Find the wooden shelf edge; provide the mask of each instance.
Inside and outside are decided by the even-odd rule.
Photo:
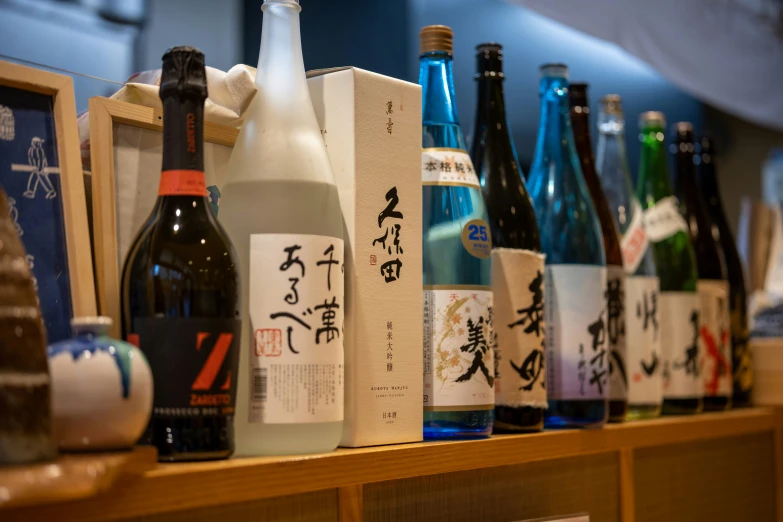
[[[329,454],[294,457],[261,457],[202,463],[160,464],[133,481],[126,481],[121,489],[113,491],[108,501],[99,497],[82,502],[45,506],[35,510],[36,517],[56,516],[57,520],[106,520],[250,501],[261,499],[421,476],[502,466],[664,445],[670,445],[778,430],[781,421],[777,410],[770,408],[753,408],[687,417],[672,417],[609,426],[602,430],[582,431],[571,430],[523,435],[500,435],[486,440],[420,443],[357,449],[341,449]],[[30,516],[29,510],[19,510],[20,519]]]

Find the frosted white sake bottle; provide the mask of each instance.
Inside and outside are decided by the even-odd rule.
[[[340,441],[343,417],[343,367],[344,257],[342,216],[331,166],[311,102],[305,74],[301,48],[298,0],[266,0],[263,5],[263,26],[256,84],[258,89],[245,115],[244,123],[231,156],[219,208],[219,217],[237,250],[241,273],[243,327],[235,420],[236,456],[315,453],[334,450]]]

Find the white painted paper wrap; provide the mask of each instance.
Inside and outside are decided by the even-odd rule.
[[[729,285],[727,281],[719,280],[707,280],[699,279],[698,288],[700,311],[700,352],[702,359],[701,367],[704,386],[704,396],[731,396],[733,391],[732,374],[732,363],[729,308]]]
[[[478,177],[474,170],[471,159],[466,151],[460,149],[444,148],[425,148],[422,152],[422,181],[424,185],[460,185],[480,188]]]
[[[495,248],[492,252],[492,279],[494,299],[494,321],[497,334],[497,345],[495,357],[496,374],[495,385],[495,405],[515,407],[529,406],[547,408],[547,395],[545,385],[545,328],[544,307],[545,297],[544,272],[544,255],[533,251],[502,248]]]
[[[249,406],[248,421],[275,424],[330,422],[343,421],[344,387],[343,363],[344,283],[344,243],[342,239],[323,236],[295,234],[252,234],[250,238],[249,311],[253,336],[250,354]],[[327,264],[331,257],[338,264]],[[325,330],[331,324],[336,330]],[[289,254],[285,249],[295,247]],[[299,320],[281,314],[290,314]]]
[[[661,292],[660,303],[661,329],[661,344],[664,360],[664,397],[673,399],[698,398],[703,396],[703,388],[700,369],[699,338],[698,326],[699,320],[699,300],[696,292]]]
[[[606,398],[608,394],[609,354],[607,349],[605,292],[607,277],[605,267],[590,265],[547,265],[546,270],[546,328],[547,384],[550,399],[561,400],[593,400]]]
[[[478,410],[494,408],[494,334],[492,326],[493,295],[490,287],[461,285],[451,287],[439,285],[433,288],[426,287],[423,292],[424,312],[424,409],[430,411],[474,408]]]
[[[609,399],[627,401],[628,381],[626,364],[627,354],[625,312],[625,274],[623,266],[607,266],[607,286],[605,295],[607,311],[606,318],[607,345],[610,355]]]
[[[661,304],[658,278],[653,276],[627,276],[625,285],[626,319],[626,335],[627,351],[626,364],[628,372],[628,403],[634,405],[660,405],[663,398],[663,368],[664,364],[661,352]]]
[[[632,219],[628,228],[621,238],[621,246],[623,258],[623,262],[626,273],[631,274],[635,273],[649,246],[649,239],[644,224],[644,213],[639,202],[636,198],[632,198]]]
[[[656,202],[654,207],[647,209],[644,214],[644,222],[646,233],[650,241],[655,243],[666,239],[680,231],[687,231],[687,223],[680,212],[678,199],[672,195]]]

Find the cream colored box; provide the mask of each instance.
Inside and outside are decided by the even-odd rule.
[[[341,68],[308,72],[308,82],[315,111],[326,143],[339,193],[346,232],[345,315],[345,420],[341,446],[354,447],[420,441],[423,437],[422,279],[421,100],[421,86],[355,68]]]

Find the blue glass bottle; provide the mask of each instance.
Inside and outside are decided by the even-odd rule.
[[[575,147],[570,118],[567,67],[560,64],[548,64],[541,67],[540,95],[541,99],[540,121],[535,157],[527,180],[541,233],[542,250],[546,255],[545,317],[547,322],[547,384],[549,407],[546,413],[545,428],[600,427],[607,421],[608,359],[606,340],[606,302],[604,296],[606,281],[606,267],[602,233],[594,207],[583,176]]]
[[[420,82],[422,86],[423,134],[422,168],[423,198],[424,392],[424,438],[429,439],[449,439],[487,437],[492,431],[494,400],[494,334],[492,330],[491,239],[487,214],[477,176],[473,168],[459,124],[452,73],[452,30],[443,26],[429,26],[421,30]]]

